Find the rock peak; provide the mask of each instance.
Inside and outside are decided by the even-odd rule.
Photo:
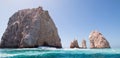
[[[110,47],[109,43],[106,39],[100,32],[96,31],[92,31],[89,36],[90,44],[90,48],[110,48]]]
[[[79,48],[78,41],[75,39],[71,42],[70,47],[71,48]]]
[[[83,38],[81,45],[80,49],[81,48],[86,49],[87,48],[86,44],[86,40],[84,39]]]

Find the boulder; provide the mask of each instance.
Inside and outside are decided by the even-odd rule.
[[[57,29],[52,19],[49,15],[48,11],[42,9],[42,7],[37,7],[39,8],[27,9],[19,10],[19,11],[12,15],[12,17],[10,17],[7,28],[2,37],[1,42],[1,48],[32,48],[40,46],[47,46],[59,48],[62,48],[61,41],[60,37],[59,37]]]
[[[97,31],[92,31],[94,32],[91,32],[89,36],[90,44],[90,48],[110,48],[110,47],[109,43],[106,39],[101,33]]]
[[[86,40],[84,39],[83,38],[81,45],[81,47],[79,48],[86,49],[87,48],[86,44]]]
[[[75,39],[71,42],[70,47],[71,48],[79,48],[78,41]]]

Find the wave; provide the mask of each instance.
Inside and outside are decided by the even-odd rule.
[[[0,49],[0,58],[97,58],[95,57],[100,58],[120,58],[120,49],[70,49],[66,48],[62,49],[51,48],[45,47],[40,47],[38,48],[31,48],[17,49]]]

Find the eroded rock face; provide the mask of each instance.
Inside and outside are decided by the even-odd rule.
[[[29,9],[20,10],[17,12],[11,17],[10,17],[7,28],[5,32],[2,37],[1,42],[1,48],[25,48],[43,46],[47,46],[60,48],[62,47],[61,42],[61,40],[58,35],[57,29],[53,21],[49,15],[48,11],[44,11],[41,7],[37,8]]]
[[[97,31],[95,31],[91,32],[91,34],[89,36],[90,44],[90,48],[110,48],[110,47],[109,43],[101,33]]]
[[[79,47],[85,49],[87,48],[86,44],[86,40],[84,39],[83,38],[81,45],[83,46]]]
[[[70,48],[79,48],[78,41],[76,39],[72,41],[70,45]]]

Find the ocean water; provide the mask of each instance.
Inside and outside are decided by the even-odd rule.
[[[48,48],[25,48],[23,49],[0,49],[0,58],[120,58],[120,49],[62,49]]]

